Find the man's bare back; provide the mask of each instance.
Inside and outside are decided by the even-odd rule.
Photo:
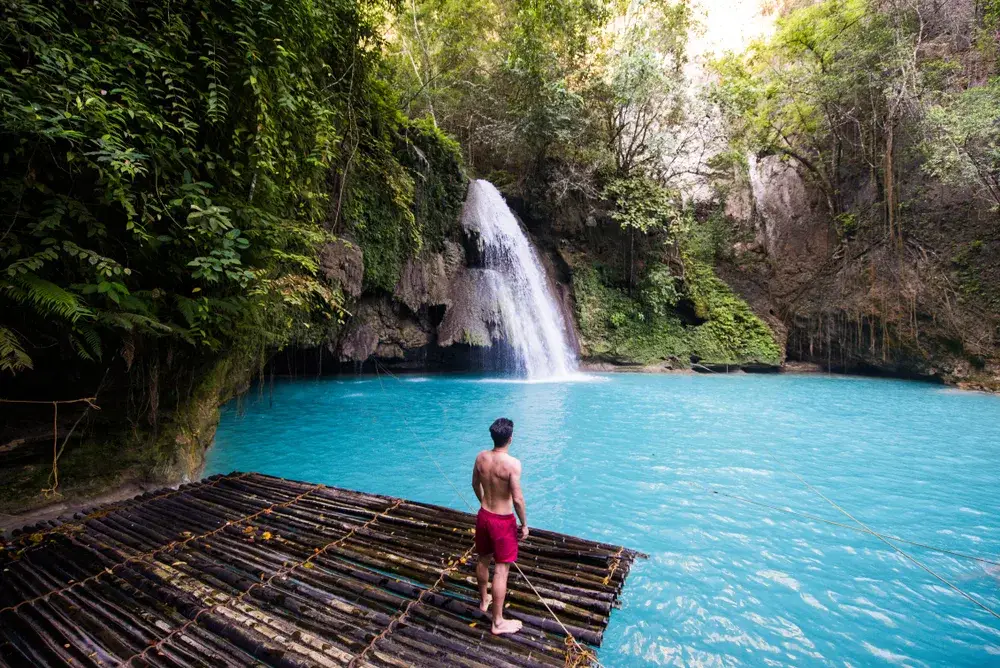
[[[481,506],[491,512],[498,514],[509,514],[513,512],[512,480],[516,478],[519,482],[521,467],[520,461],[504,451],[487,450],[479,453],[476,459],[474,475],[478,478],[483,494],[481,501]]]
[[[515,633],[522,627],[519,620],[503,619],[503,609],[510,564],[516,562],[518,551],[518,541],[527,538],[526,507],[520,484],[521,463],[508,453],[513,433],[513,423],[505,418],[499,418],[490,429],[495,448],[478,453],[473,469],[472,486],[481,504],[476,523],[475,540],[479,559],[476,572],[480,591],[480,609],[487,614],[492,604],[492,633],[497,634]],[[491,596],[489,592],[489,564],[493,558],[496,562]],[[522,524],[518,532],[514,512]]]

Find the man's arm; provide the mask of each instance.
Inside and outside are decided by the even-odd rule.
[[[527,526],[526,511],[526,506],[520,483],[521,469],[521,462],[515,458],[514,463],[513,471],[510,478],[511,491],[514,508],[521,524],[520,533],[520,538],[524,539],[528,537],[529,531]]]
[[[482,504],[484,495],[481,484],[480,476],[478,468],[478,461],[479,457],[477,456],[472,475],[472,486],[480,504]]]

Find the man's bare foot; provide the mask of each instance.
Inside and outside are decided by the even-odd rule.
[[[520,620],[508,619],[493,622],[492,631],[493,635],[511,634],[515,633],[522,628],[522,623]]]
[[[484,613],[488,613],[490,609],[493,599],[492,595],[488,594],[487,593],[485,601],[481,601],[479,608]]]

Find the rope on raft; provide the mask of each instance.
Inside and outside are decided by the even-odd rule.
[[[565,635],[567,648],[566,665],[574,667],[591,663],[599,668],[603,668],[602,664],[598,661],[595,653],[577,640],[549,605],[545,598],[539,593],[530,580],[517,563],[513,562],[515,568],[541,603],[561,628]],[[410,432],[416,442],[420,444],[428,458],[433,462],[440,473],[471,512],[476,510],[440,466],[430,450],[416,434],[406,419],[394,402],[390,404],[395,412]],[[378,372],[380,367],[388,375],[401,383],[403,382],[387,369],[373,356],[372,359],[375,364],[376,375],[379,381],[380,389],[385,393],[381,378]]]
[[[472,546],[461,555],[452,561],[443,569],[438,578],[429,588],[422,590],[420,594],[406,605],[402,611],[392,618],[386,628],[376,636],[372,640],[362,651],[349,662],[349,668],[354,668],[372,650],[378,642],[392,633],[399,624],[404,622],[411,608],[421,603],[424,596],[440,587],[448,575],[467,562],[476,547]]]
[[[176,540],[149,552],[134,555],[89,577],[66,586],[4,608],[0,608],[0,613],[16,610],[26,604],[33,604],[46,599],[54,595],[60,595],[70,590],[96,580],[105,575],[112,575],[115,570],[138,561],[146,561],[161,553],[183,546],[192,541],[206,538],[214,535],[231,526],[250,521],[262,515],[271,513],[275,509],[288,507],[325,486],[319,484],[288,501],[273,504],[254,513],[232,520],[227,521],[216,529],[200,534],[192,535],[181,540]],[[244,477],[249,474],[243,474],[238,477]]]
[[[339,538],[326,544],[321,548],[316,548],[314,552],[303,561],[277,571],[264,581],[253,584],[237,596],[228,599],[224,602],[204,607],[197,611],[191,619],[141,652],[134,655],[125,660],[122,664],[127,666],[134,660],[144,658],[149,651],[161,648],[163,644],[173,637],[182,633],[197,622],[202,615],[241,601],[257,587],[268,588],[275,578],[287,575],[298,568],[305,567],[314,559],[323,554],[331,548],[341,544],[356,533],[367,528],[396,509],[403,503],[403,499],[397,499],[390,507],[379,513],[359,527],[355,527]],[[291,505],[317,489],[312,489],[286,503]],[[424,591],[417,600],[424,595]],[[446,573],[442,573],[442,579]],[[388,629],[382,632],[387,633]]]

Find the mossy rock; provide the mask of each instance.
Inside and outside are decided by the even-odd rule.
[[[672,366],[688,366],[693,357],[710,363],[731,365],[752,364],[774,365],[780,363],[781,351],[770,328],[754,314],[748,305],[714,274],[711,268],[694,260],[686,260],[683,291],[694,304],[700,324],[690,324],[672,307],[654,308],[615,285],[598,266],[582,255],[570,259],[577,318],[584,357],[628,365],[648,365],[667,362]]]

